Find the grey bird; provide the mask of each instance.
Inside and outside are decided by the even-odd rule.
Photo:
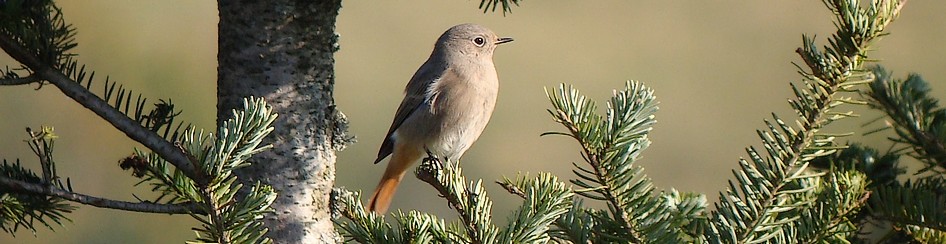
[[[480,135],[486,126],[493,111],[498,93],[499,81],[492,59],[495,48],[501,44],[511,42],[512,38],[498,36],[486,27],[474,24],[461,24],[450,28],[439,37],[429,58],[415,73],[405,88],[405,95],[397,111],[381,146],[375,164],[379,162],[390,155],[391,159],[368,205],[369,210],[378,213],[386,212],[391,202],[395,192],[407,169],[428,152],[442,160],[458,160]]]

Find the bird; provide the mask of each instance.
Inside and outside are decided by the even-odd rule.
[[[391,157],[367,207],[370,211],[382,214],[386,212],[401,181],[407,170],[424,155],[434,156],[446,161],[457,160],[464,154],[483,132],[495,107],[499,84],[498,77],[493,61],[493,53],[497,46],[506,43],[513,42],[512,38],[498,36],[488,28],[477,24],[466,23],[454,26],[446,30],[437,40],[429,57],[418,69],[405,87],[403,99],[395,113],[393,121],[380,147],[375,164],[389,156]]]

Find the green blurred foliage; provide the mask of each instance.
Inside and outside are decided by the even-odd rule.
[[[790,62],[801,62],[793,50],[801,45],[801,33],[829,36],[832,18],[818,1],[747,2],[743,1],[601,1],[591,4],[568,1],[526,1],[507,15],[481,12],[474,1],[405,1],[345,1],[338,20],[341,50],[336,54],[336,102],[351,122],[350,133],[360,140],[338,155],[338,185],[370,193],[385,166],[371,164],[410,76],[427,57],[438,34],[457,23],[474,22],[489,26],[500,35],[514,37],[516,41],[497,50],[495,60],[502,84],[499,101],[489,127],[461,161],[468,178],[498,179],[522,171],[547,171],[566,178],[571,176],[569,162],[580,160],[577,145],[563,137],[538,137],[543,132],[558,129],[544,110],[549,107],[542,89],[565,81],[600,101],[629,79],[640,80],[656,91],[660,105],[655,129],[650,135],[653,143],[640,163],[658,187],[705,193],[711,200],[723,189],[746,145],[758,145],[756,131],[770,112],[790,114],[786,99],[791,96],[787,82],[801,79]],[[185,113],[180,117],[208,130],[214,127],[216,63],[216,11],[214,1],[171,1],[59,0],[66,18],[78,29],[79,61],[92,69],[152,98],[171,98]],[[117,167],[117,161],[139,146],[51,86],[0,87],[0,158],[20,158],[25,165],[37,165],[26,144],[23,127],[56,126],[58,172],[71,178],[75,191],[125,200],[153,196],[144,188],[134,188],[135,179]],[[935,97],[946,97],[946,70],[940,66],[946,54],[946,27],[936,23],[946,23],[946,4],[933,1],[910,1],[873,54],[898,77],[910,72],[921,73],[931,84]],[[83,206],[69,217],[75,221],[54,232],[18,233],[18,239],[0,235],[0,243],[180,243],[193,237],[190,217],[121,212]],[[423,210],[443,217],[453,214],[430,187],[410,176],[401,187],[392,208]],[[498,185],[486,185],[496,203],[493,213],[508,213],[519,200],[504,193]],[[832,125],[836,127],[856,127],[880,114],[867,113],[862,120],[854,119]],[[886,148],[883,133],[865,137],[865,144]],[[0,65],[15,65],[8,57],[0,54]]]

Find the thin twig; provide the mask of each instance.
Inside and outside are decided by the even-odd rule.
[[[0,79],[0,86],[6,86],[23,85],[38,82],[42,80],[38,77],[34,75],[29,75],[31,76],[24,77],[12,78],[4,79]]]
[[[51,186],[53,181],[56,176],[52,166],[52,162],[51,153],[48,152],[49,148],[47,143],[44,139],[45,135],[46,137],[45,131],[38,133],[31,129],[32,128],[27,127],[26,130],[30,137],[28,143],[30,147],[34,153],[38,158],[40,162],[43,176],[44,184]]]
[[[67,191],[53,187],[44,187],[40,185],[16,180],[0,176],[0,185],[13,191],[31,194],[52,196],[87,205],[103,208],[115,209],[139,212],[175,214],[186,214],[190,213],[199,214],[203,212],[198,208],[196,204],[165,204],[146,202],[131,202],[115,200],[81,194]]]
[[[521,198],[526,199],[527,197],[525,193],[521,189],[514,185],[501,181],[494,182],[498,184],[502,187],[508,192],[515,195],[519,196]]]

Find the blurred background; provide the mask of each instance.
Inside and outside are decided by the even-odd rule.
[[[538,137],[541,132],[561,130],[545,111],[549,106],[543,90],[567,82],[601,103],[628,80],[640,80],[655,90],[661,104],[652,138],[653,143],[639,163],[659,188],[704,193],[712,203],[724,188],[746,146],[759,145],[756,132],[773,111],[788,119],[794,119],[786,101],[791,95],[788,82],[801,80],[791,62],[801,62],[794,50],[801,45],[801,34],[817,35],[822,46],[833,31],[832,16],[819,1],[598,1],[593,4],[575,1],[525,1],[510,14],[484,13],[476,8],[480,1],[409,0],[405,1],[344,1],[338,20],[341,50],[336,54],[336,101],[351,123],[349,133],[359,140],[338,155],[337,185],[370,194],[385,165],[371,164],[402,96],[403,87],[430,52],[437,36],[452,25],[469,22],[486,25],[502,36],[514,37],[516,41],[498,48],[494,57],[501,83],[498,105],[488,128],[461,161],[468,179],[483,179],[495,204],[493,210],[499,224],[504,224],[507,213],[521,202],[490,182],[522,172],[552,172],[563,179],[571,179],[570,162],[580,161],[578,144],[564,137]],[[156,101],[160,98],[173,100],[184,111],[183,118],[202,128],[214,130],[217,8],[214,1],[145,1],[87,0],[83,1],[59,1],[66,18],[78,29],[76,52],[82,64]],[[76,191],[121,200],[153,197],[144,187],[133,187],[137,180],[119,169],[116,163],[138,145],[51,86],[0,87],[0,158],[37,168],[37,161],[25,143],[24,127],[54,126],[59,137],[55,151],[60,175],[70,178]],[[180,243],[193,237],[190,227],[198,224],[189,217],[123,212],[81,206],[63,227],[55,227],[56,231],[16,232],[16,240],[7,234],[0,235],[0,243]],[[910,1],[888,31],[892,34],[878,42],[872,55],[899,78],[916,71],[930,81],[936,97],[946,98],[946,70],[941,63],[946,55],[946,5],[936,1]],[[430,187],[408,175],[391,208],[417,209],[455,220],[455,215]],[[861,118],[835,124],[832,130],[865,132],[861,124],[878,116],[868,112]],[[881,133],[857,139],[884,149],[890,145]],[[0,65],[18,65],[0,53]]]

